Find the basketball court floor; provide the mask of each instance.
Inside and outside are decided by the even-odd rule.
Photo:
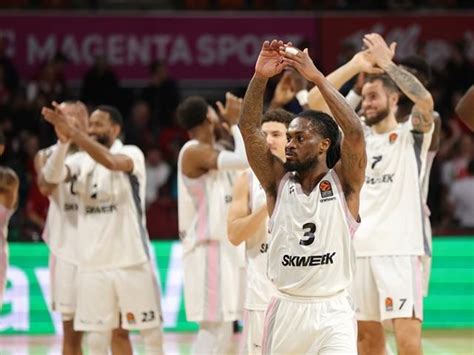
[[[431,330],[424,330],[423,339],[423,347],[425,355],[474,355],[474,329],[466,330]],[[59,355],[61,352],[61,338],[58,336],[0,336],[0,355]],[[165,333],[165,354],[191,354],[191,348],[195,333]],[[134,345],[136,355],[145,354],[138,335],[133,335],[132,338]],[[239,335],[235,335],[231,350],[228,354],[238,354],[238,348],[237,344]],[[394,344],[393,336],[389,334],[389,344],[392,354],[396,354]]]

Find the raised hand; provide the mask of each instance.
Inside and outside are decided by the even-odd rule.
[[[358,68],[359,72],[362,72],[370,74],[381,74],[385,71],[378,67],[376,62],[375,57],[368,49],[366,49],[355,54],[352,60]],[[391,60],[393,58],[392,54]]]
[[[305,79],[314,82],[319,78],[324,75],[317,69],[309,55],[307,47],[303,52],[293,47],[289,47],[297,51],[295,52],[286,50],[287,46],[280,46],[280,52],[283,57],[284,62],[289,65],[293,66]]]
[[[375,62],[379,67],[383,68],[387,65],[392,62],[392,58],[394,57],[396,46],[396,42],[392,42],[389,48],[382,36],[381,35],[374,33],[364,35],[363,42]]]
[[[71,126],[70,119],[64,114],[59,106],[56,102],[53,102],[54,111],[52,108],[44,107],[42,109],[42,114],[46,121],[47,121],[53,125],[58,138],[62,142],[68,142],[70,139],[72,127]]]
[[[282,71],[286,65],[280,53],[279,48],[284,45],[283,41],[272,40],[272,42],[266,41],[263,43],[262,48],[257,60],[255,67],[255,72],[256,76],[264,78],[270,78],[282,72]]]
[[[226,99],[225,106],[218,100],[216,103],[219,113],[227,123],[231,126],[237,124],[240,118],[242,107],[242,99],[236,96],[229,92],[226,92]]]

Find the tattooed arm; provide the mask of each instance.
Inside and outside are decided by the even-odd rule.
[[[413,127],[417,131],[425,133],[431,129],[433,124],[433,116],[434,102],[432,97],[428,90],[424,87],[416,77],[401,67],[396,65],[391,59],[388,54],[390,50],[382,37],[377,34],[369,34],[364,37],[364,42],[374,57],[377,65],[385,71],[392,79],[396,83],[398,87],[414,104],[411,114]]]
[[[241,117],[239,125],[244,141],[249,164],[260,182],[266,193],[268,210],[270,214],[273,212],[279,182],[284,174],[283,163],[277,158],[272,155],[261,128],[261,120],[263,112],[263,95],[269,78],[281,72],[284,68],[284,64],[278,51],[279,47],[283,45],[283,42],[274,40],[270,43],[267,41],[264,42],[255,67],[255,73],[249,84],[244,98]]]
[[[302,52],[300,51],[296,54],[285,53],[285,61],[294,67],[306,78],[316,84],[325,102],[328,106],[335,120],[343,132],[343,137],[341,147],[341,160],[336,164],[335,169],[341,180],[349,210],[356,219],[358,218],[359,202],[359,194],[364,181],[366,162],[365,141],[363,129],[359,118],[343,97],[330,82],[315,66],[308,54],[307,48]]]

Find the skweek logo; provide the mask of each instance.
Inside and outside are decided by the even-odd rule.
[[[365,181],[367,185],[385,184],[394,182],[394,175],[396,174],[392,173],[394,174],[385,174],[381,176],[376,177],[366,176]]]
[[[323,198],[333,197],[333,192],[331,183],[327,180],[324,180],[320,182],[319,187],[322,199]]]
[[[299,256],[284,254],[282,260],[282,266],[299,267],[307,267],[323,265],[330,264],[334,264],[334,259],[336,252],[328,253],[321,255]]]
[[[393,301],[391,297],[387,297],[385,300],[385,308],[387,312],[389,312],[393,311]]]

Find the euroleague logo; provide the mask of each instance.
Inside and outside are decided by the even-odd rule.
[[[398,134],[396,133],[391,133],[389,136],[389,142],[390,144],[394,144],[396,141],[398,137]]]
[[[387,297],[385,300],[385,307],[387,312],[393,311],[393,301],[391,297]]]
[[[323,198],[333,197],[333,192],[331,183],[327,180],[323,180],[319,185],[319,187],[322,199]]]

